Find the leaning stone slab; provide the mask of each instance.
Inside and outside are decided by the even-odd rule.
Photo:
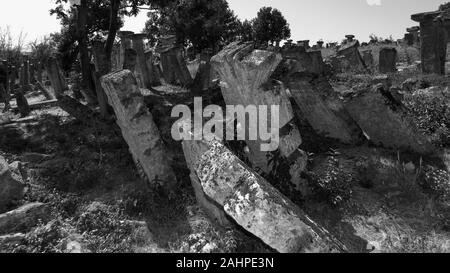
[[[124,138],[128,144],[131,152],[136,163],[142,167],[151,183],[158,184],[168,189],[176,183],[175,175],[170,165],[165,147],[160,135],[158,128],[155,123],[152,115],[145,104],[143,96],[138,88],[136,80],[131,71],[127,70],[123,70],[106,75],[101,79],[102,85],[108,98],[110,104],[113,108],[116,114],[118,124],[121,129]]]
[[[383,88],[382,83],[369,89],[361,90],[353,92],[350,97],[346,99],[345,105],[350,114],[368,136],[373,143],[380,144],[385,147],[410,151],[422,154],[428,154],[433,153],[434,147],[428,140],[418,129],[415,125],[407,108],[390,93]]]
[[[191,161],[191,165],[200,183],[205,194],[220,208],[240,226],[256,236],[272,248],[283,253],[308,252],[338,252],[346,250],[345,246],[336,241],[329,233],[314,222],[298,207],[273,187],[268,182],[251,170],[229,150],[221,143],[217,141],[208,142],[202,141],[184,141],[186,159]]]
[[[25,232],[35,226],[41,221],[46,221],[50,219],[50,209],[47,204],[39,203],[31,203],[23,206],[14,210],[0,215],[0,235],[13,233],[18,232]]]
[[[322,76],[323,72],[323,65],[317,66],[312,65],[315,56],[301,48],[295,46],[286,48],[282,51],[283,61],[277,69],[280,78],[288,87],[304,118],[306,118],[315,131],[322,136],[338,140],[344,143],[350,143],[357,144],[364,141],[364,137],[362,131],[346,110],[343,103],[326,78]]]
[[[302,139],[299,130],[295,124],[293,110],[288,97],[285,86],[281,82],[270,79],[271,74],[272,75],[282,59],[281,55],[273,52],[261,50],[254,50],[253,44],[249,43],[233,42],[211,59],[211,63],[215,71],[220,75],[221,81],[221,88],[224,99],[227,105],[258,106],[268,106],[269,112],[271,106],[275,105],[279,106],[279,125],[280,139],[278,148],[275,152],[280,154],[284,165],[287,164],[290,170],[291,182],[296,185],[298,182],[300,174],[306,167],[307,163],[307,155],[299,148],[302,143]],[[274,153],[261,151],[262,141],[246,139],[250,152],[250,160],[254,166],[269,174],[275,167],[270,163],[270,159]],[[248,131],[250,122],[246,122],[246,126],[245,130]],[[259,122],[266,117],[259,116]]]
[[[339,49],[337,53],[338,59],[338,69],[341,72],[365,72],[367,69],[363,59],[358,49],[359,47],[359,41],[352,41],[345,44]]]
[[[5,211],[8,208],[6,207],[13,204],[19,200],[23,197],[24,186],[19,180],[14,178],[8,165],[5,159],[0,155],[0,213]]]

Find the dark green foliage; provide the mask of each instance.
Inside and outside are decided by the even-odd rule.
[[[151,12],[145,29],[153,43],[161,36],[170,33],[176,34],[178,41],[184,44],[192,44],[196,52],[200,52],[204,49],[209,48],[216,50],[230,42],[235,38],[239,23],[237,18],[229,7],[225,0],[177,0],[157,12]]]
[[[439,199],[445,202],[450,202],[450,173],[446,171],[442,170],[436,168],[431,166],[426,166],[422,172],[420,182],[421,185],[424,189],[429,190],[436,194]]]
[[[264,7],[259,10],[256,18],[253,22],[253,29],[256,40],[258,44],[264,45],[278,43],[283,40],[288,39],[291,35],[291,31],[289,25],[284,17],[280,11],[271,7]]]
[[[354,178],[352,174],[346,171],[340,166],[340,162],[337,158],[333,156],[329,156],[326,160],[320,167],[320,168],[313,173],[311,173],[311,185],[317,193],[324,196],[331,204],[336,206],[340,205],[344,203],[350,199],[353,192],[353,184]]]
[[[449,105],[450,99],[441,97],[442,96],[429,95],[421,93],[422,94],[417,94],[406,97],[405,102],[406,105],[410,110],[414,116],[417,126],[427,134],[432,136],[434,142],[437,146],[446,147],[450,147],[450,110]]]

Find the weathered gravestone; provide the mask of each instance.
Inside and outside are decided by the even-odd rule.
[[[130,38],[134,33],[135,32],[127,31],[119,31],[117,34],[120,39],[120,45],[119,54],[118,58],[119,58],[118,70],[124,69],[128,69],[124,67],[125,63],[126,53],[127,50],[132,48],[132,43]]]
[[[347,41],[342,45],[337,52],[337,56],[334,62],[335,68],[341,72],[366,72],[366,67],[364,62],[359,51],[359,41],[352,39],[355,37],[352,35],[347,35]]]
[[[445,74],[446,51],[447,45],[450,41],[450,12],[446,11],[438,11],[434,12],[429,12],[411,15],[411,19],[417,22],[420,22],[420,38],[421,60],[422,71],[425,73]]]
[[[293,111],[285,88],[282,83],[269,78],[272,74],[282,59],[281,55],[269,51],[255,50],[251,43],[233,42],[210,60],[214,68],[220,76],[222,92],[226,105],[250,107],[267,106],[269,112],[272,105],[279,106],[279,117],[274,117],[278,124],[271,123],[271,126],[279,126],[279,140],[278,147],[275,151],[267,152],[260,150],[265,141],[249,139],[251,123],[268,124],[272,119],[271,115],[266,116],[258,115],[257,119],[251,117],[242,124],[244,132],[249,132],[246,141],[250,151],[249,157],[254,167],[261,169],[265,174],[276,173],[279,166],[270,162],[279,155],[280,166],[288,166],[291,183],[298,185],[301,173],[307,166],[307,154],[298,148],[302,143],[300,132],[295,124]]]
[[[147,108],[144,102],[144,98],[137,85],[137,81],[130,70],[122,70],[103,76],[101,82],[110,103],[116,114],[118,124],[121,129],[124,138],[128,144],[131,153],[136,163],[142,167],[149,180],[153,184],[162,186],[169,191],[176,183],[176,177],[169,163],[169,159],[158,129],[149,110]]]
[[[283,61],[277,71],[277,75],[287,86],[300,109],[302,115],[309,123],[316,132],[323,136],[335,139],[345,143],[351,143],[356,144],[364,141],[364,137],[359,127],[346,110],[342,102],[326,78],[322,76],[323,72],[323,65],[314,65],[314,59],[322,60],[320,52],[318,57],[312,52],[307,52],[301,47],[292,46],[282,49]]]
[[[362,52],[362,57],[365,64],[368,69],[373,69],[375,64],[373,55],[372,50],[365,50],[363,51]]]
[[[212,55],[212,49],[208,48],[208,49],[203,50],[201,54],[200,55],[200,62],[198,70],[194,80],[194,84],[193,85],[197,90],[202,91],[208,90],[212,85],[213,72],[210,61],[211,61]]]
[[[374,87],[356,91],[347,98],[346,97],[345,106],[349,113],[367,135],[373,143],[380,144],[385,147],[390,148],[410,151],[422,154],[429,154],[433,152],[434,148],[423,134],[418,129],[415,125],[407,108],[388,91],[384,88],[382,84],[379,84]]]
[[[397,50],[394,48],[390,48],[386,47],[381,49],[379,55],[379,72],[382,73],[392,73],[397,71],[396,67],[397,59]]]
[[[273,187],[264,179],[249,168],[219,141],[194,141],[184,140],[183,144],[184,152],[191,169],[191,177],[199,190],[199,195],[204,195],[203,200],[207,202],[206,210],[218,218],[225,218],[223,212],[236,223],[260,239],[269,246],[281,253],[310,252],[337,252],[346,251],[345,247],[331,236],[328,232],[313,221],[297,206]]]
[[[137,77],[140,77],[142,84],[144,88],[151,89],[152,85],[151,73],[150,72],[147,65],[147,60],[145,54],[144,47],[144,43],[143,39],[145,39],[147,35],[145,34],[134,34],[131,36],[133,49],[136,51],[137,61],[137,67],[136,71]]]
[[[145,56],[147,67],[148,70],[150,74],[151,86],[160,86],[161,84],[161,74],[159,66],[155,64],[155,58],[152,51],[150,50],[149,50],[145,52]]]
[[[418,26],[413,26],[415,27],[407,28],[407,31],[410,35],[410,37],[408,37],[408,45],[420,45],[420,27]]]
[[[6,161],[1,155],[0,158],[0,213],[6,211],[8,207],[16,202],[22,198],[24,193],[24,184],[20,181],[18,179],[14,178]]]
[[[175,35],[168,35],[160,38],[156,51],[161,55],[161,61],[164,78],[167,83],[172,84],[179,84],[185,86],[192,84],[192,78],[190,74],[185,61],[182,55],[181,48],[177,43]]]
[[[63,95],[65,90],[67,90],[67,85],[64,78],[61,73],[60,70],[58,62],[56,58],[50,57],[52,58],[49,58],[46,64],[46,69],[48,77],[54,90],[55,95],[58,99],[59,96]]]

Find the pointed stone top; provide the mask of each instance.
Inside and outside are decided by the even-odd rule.
[[[430,21],[434,20],[438,17],[444,13],[444,11],[435,11],[431,12],[427,12],[415,14],[412,15],[411,18],[414,21],[419,22]]]

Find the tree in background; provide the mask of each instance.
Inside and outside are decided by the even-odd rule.
[[[172,33],[176,34],[178,41],[186,45],[191,44],[197,53],[206,48],[211,48],[216,52],[223,46],[231,41],[236,37],[239,27],[239,21],[229,6],[226,0],[176,0],[165,8],[156,13],[151,12],[144,31],[148,34],[150,39],[153,43],[161,36],[165,34]]]
[[[450,2],[446,2],[446,3],[441,4],[439,8],[440,11],[450,11]]]
[[[255,20],[249,21],[250,20],[245,20],[239,23],[239,29],[238,34],[239,32],[239,38],[243,41],[254,41],[254,37],[253,22]]]
[[[49,12],[56,15],[61,20],[62,28],[59,49],[72,51],[70,52],[64,52],[65,68],[70,68],[72,63],[74,63],[79,53],[82,76],[83,87],[90,95],[90,101],[95,100],[96,95],[94,82],[92,76],[89,47],[94,40],[100,40],[104,44],[102,52],[104,55],[104,60],[111,60],[112,51],[118,30],[123,26],[123,17],[137,15],[143,7],[141,5],[148,5],[151,7],[143,9],[155,9],[171,4],[172,0],[86,0],[79,0],[77,4],[68,8],[67,7],[68,0],[55,0],[56,7]],[[111,68],[111,62],[102,63],[100,74],[104,74],[109,72]],[[76,41],[76,47],[72,46]]]
[[[10,65],[17,66],[22,63],[22,54],[25,45],[24,41],[26,36],[21,32],[15,39],[9,28],[3,29],[0,26],[0,60],[7,60]]]
[[[253,22],[253,27],[254,37],[256,41],[260,45],[265,46],[269,44],[272,45],[276,44],[277,46],[283,40],[290,38],[291,32],[289,25],[284,17],[280,11],[271,7],[264,7],[259,10],[256,18]]]

